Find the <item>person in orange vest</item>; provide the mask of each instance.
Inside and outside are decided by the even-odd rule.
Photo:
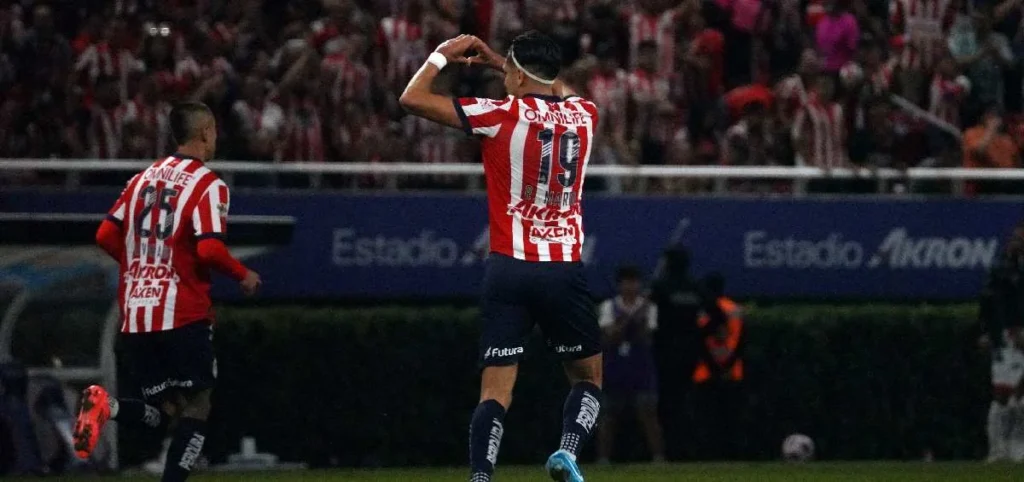
[[[692,374],[696,396],[697,426],[695,430],[699,438],[698,457],[704,459],[731,459],[739,455],[738,450],[742,440],[739,422],[742,414],[744,367],[742,357],[743,330],[742,308],[724,294],[725,279],[717,272],[706,276],[702,282],[705,291],[716,299],[719,306],[726,316],[726,323],[717,325],[711,324],[711,317],[703,313],[698,319],[698,327],[702,332],[704,348],[701,358]]]

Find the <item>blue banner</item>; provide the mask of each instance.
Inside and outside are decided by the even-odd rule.
[[[1023,213],[1019,202],[1006,200],[906,200],[875,198],[801,199],[784,200],[589,196],[584,202],[586,242],[584,253],[591,275],[591,289],[600,296],[610,294],[615,267],[628,262],[652,272],[660,253],[676,232],[692,251],[696,276],[713,270],[726,274],[728,291],[739,297],[786,298],[967,300],[975,297],[1005,238]],[[252,194],[239,192],[232,197],[232,214],[293,216],[297,221],[291,243],[246,260],[266,281],[265,296],[273,298],[347,298],[416,299],[477,296],[487,244],[486,203],[482,195],[454,194],[409,195],[308,193]],[[6,191],[0,194],[0,212],[104,213],[117,194],[109,192],[73,192]],[[219,286],[221,296],[235,296],[232,286]]]

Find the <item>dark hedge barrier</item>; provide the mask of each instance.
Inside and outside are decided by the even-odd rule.
[[[239,438],[253,435],[262,449],[292,461],[305,461],[317,466],[433,465],[466,463],[468,417],[476,402],[478,384],[475,358],[477,329],[475,310],[447,308],[332,309],[295,307],[222,308],[216,335],[220,377],[207,451],[214,462],[237,450]],[[747,408],[740,416],[743,429],[742,454],[747,459],[775,458],[782,438],[796,430],[813,436],[822,459],[918,459],[927,449],[940,458],[976,458],[984,452],[983,423],[989,393],[987,356],[976,348],[974,306],[799,306],[750,307],[746,312]],[[502,445],[501,463],[538,463],[558,444],[561,404],[567,389],[559,367],[552,363],[535,339],[532,356],[524,362]],[[125,429],[123,454],[129,463],[143,458],[139,436]]]

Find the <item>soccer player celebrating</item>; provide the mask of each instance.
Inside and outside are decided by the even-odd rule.
[[[583,238],[581,200],[584,177],[598,120],[596,105],[581,99],[557,78],[562,61],[559,48],[550,38],[532,31],[514,39],[506,57],[498,55],[476,37],[463,35],[442,43],[415,74],[399,100],[410,113],[481,136],[490,220],[490,251],[483,282],[480,360],[483,367],[480,402],[472,416],[470,428],[471,482],[490,482],[503,432],[503,419],[511,403],[519,359],[524,355],[526,339],[535,323],[539,324],[551,349],[561,358],[572,387],[564,406],[561,448],[549,457],[546,467],[554,481],[583,482],[576,458],[579,449],[592,435],[603,397],[600,331],[580,260]],[[477,98],[451,98],[433,93],[430,85],[444,67],[449,63],[483,64],[504,73],[504,85],[509,96],[500,100]]]
[[[102,427],[108,419],[165,428],[172,417],[178,421],[172,434],[162,478],[164,482],[183,482],[188,476],[203,447],[211,394],[217,372],[212,343],[212,313],[209,293],[212,268],[238,280],[245,295],[253,295],[262,283],[259,276],[231,256],[223,242],[229,205],[229,187],[203,163],[214,155],[217,133],[215,118],[207,106],[199,103],[185,103],[174,108],[170,115],[171,132],[178,143],[178,152],[155,163],[132,178],[97,231],[97,243],[120,264],[119,296],[122,318],[120,343],[125,352],[122,361],[137,373],[143,399],[111,398],[103,387],[93,385],[84,390],[74,434],[76,454],[86,459],[96,447]]]

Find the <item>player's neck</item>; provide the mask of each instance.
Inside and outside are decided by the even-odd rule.
[[[521,92],[519,97],[527,97],[531,96],[543,98],[550,98],[557,97],[554,93],[552,88],[547,86],[537,86],[535,87],[530,87],[525,89]]]
[[[189,145],[180,145],[176,151],[175,156],[183,158],[188,158],[197,160],[202,162],[206,160],[203,157],[205,153],[203,152],[201,148]]]

